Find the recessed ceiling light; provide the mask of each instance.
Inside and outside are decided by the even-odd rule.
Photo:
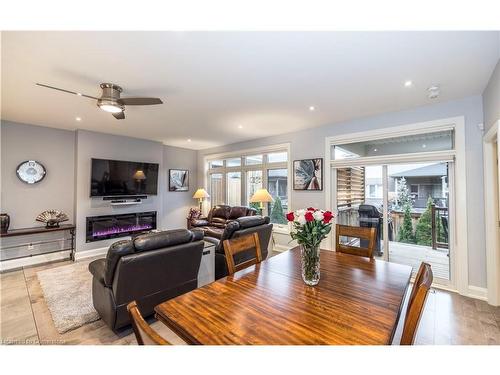
[[[413,82],[410,80],[408,80],[404,82],[404,85],[405,87],[409,87],[413,86]]]
[[[192,140],[191,139],[187,139],[187,142],[191,142]]]
[[[75,93],[79,96],[82,96],[82,94],[80,93]]]
[[[423,143],[422,148],[426,148],[427,147],[425,143],[424,145]]]
[[[244,127],[242,125],[238,125],[238,128],[241,129]]]
[[[376,148],[372,150],[375,152],[377,152],[379,150]]]
[[[75,120],[77,121],[81,121],[82,120],[81,117],[76,117]]]
[[[315,111],[315,107],[314,106],[310,106],[309,109],[311,111]]]

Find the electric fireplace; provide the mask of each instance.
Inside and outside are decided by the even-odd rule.
[[[86,220],[86,242],[91,242],[114,238],[123,237],[139,232],[156,229],[157,225],[156,215],[156,211],[152,211],[150,212],[132,213],[126,214],[110,215],[87,217]]]

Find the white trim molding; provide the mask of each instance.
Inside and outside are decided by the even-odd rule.
[[[484,188],[485,222],[486,259],[487,275],[487,299],[489,304],[496,306],[500,306],[500,232],[499,228],[500,222],[500,204],[499,199],[500,173],[498,163],[500,150],[498,146],[498,139],[500,135],[500,121],[493,125],[483,137]]]
[[[480,295],[476,287],[472,288],[472,294],[468,282],[468,253],[467,230],[467,192],[465,146],[465,120],[463,116],[383,128],[329,137],[325,138],[325,175],[326,207],[333,210],[335,206],[335,199],[332,195],[332,189],[335,185],[334,177],[331,172],[332,166],[339,167],[344,165],[365,164],[376,164],[392,162],[449,160],[454,163],[454,173],[452,177],[455,182],[454,201],[450,203],[450,211],[454,213],[454,224],[450,225],[450,240],[453,250],[450,255],[451,283],[445,287],[457,291],[462,295],[474,294],[476,296]],[[421,153],[409,155],[390,155],[383,157],[378,156],[347,160],[331,161],[331,145],[359,142],[378,139],[390,138],[434,132],[446,131],[454,130],[455,141],[453,150]]]
[[[75,261],[76,261],[87,258],[99,256],[104,255],[107,253],[109,246],[105,247],[88,250],[75,252]]]
[[[70,260],[70,250],[64,250],[66,251],[61,251],[45,254],[36,255],[28,257],[18,258],[20,259],[5,260],[0,262],[0,272],[9,271],[31,266],[40,265],[46,263],[65,260]]]

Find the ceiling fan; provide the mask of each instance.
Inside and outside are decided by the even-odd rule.
[[[162,100],[158,98],[144,97],[135,97],[121,98],[120,95],[123,89],[119,86],[111,83],[101,83],[100,86],[102,90],[102,94],[99,98],[84,94],[39,83],[36,83],[36,85],[84,97],[97,100],[97,106],[102,110],[110,113],[117,119],[125,119],[125,115],[124,113],[126,105],[150,105],[163,104]]]

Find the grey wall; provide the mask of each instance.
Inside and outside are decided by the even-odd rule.
[[[37,215],[47,209],[58,209],[69,215],[71,224],[74,222],[74,163],[75,133],[71,131],[54,129],[9,122],[2,120],[1,125],[1,212],[7,212],[11,217],[11,228],[19,228],[37,226],[43,226],[43,224],[35,221]],[[42,181],[33,185],[29,185],[19,180],[16,174],[16,167],[22,162],[28,160],[37,160],[45,166],[47,173]]]
[[[11,228],[21,228],[44,224],[35,222],[35,217],[45,209],[52,208],[62,210],[70,216],[71,222],[77,225],[76,251],[90,250],[109,246],[114,240],[85,243],[85,220],[87,216],[146,211],[157,211],[158,228],[163,229],[182,228],[186,226],[185,218],[190,207],[196,206],[196,201],[191,198],[197,186],[197,151],[189,150],[164,145],[158,142],[80,130],[69,131],[1,121],[1,212],[8,212],[11,217]],[[149,197],[141,205],[127,206],[113,206],[99,198],[90,198],[90,158],[100,158],[152,162],[160,164],[158,195]],[[29,159],[38,160],[44,164],[47,170],[47,174],[43,181],[34,185],[26,185],[18,179],[15,172],[19,163]],[[177,169],[188,169],[190,173],[190,192],[168,192],[168,168]]]
[[[197,152],[192,150],[168,146],[163,146],[163,166],[165,170],[165,177],[164,212],[162,226],[165,229],[182,228],[186,227],[186,219],[189,207],[197,207],[197,201],[192,197],[197,188]],[[189,170],[189,192],[172,192],[168,191],[168,169],[185,169]]]
[[[483,122],[482,99],[480,95],[457,100],[413,109],[405,111],[383,114],[371,117],[358,119],[347,122],[327,125],[312,129],[270,137],[204,150],[198,152],[198,180],[201,184],[204,179],[204,172],[203,157],[212,153],[226,152],[282,143],[291,143],[291,160],[316,157],[324,157],[324,147],[325,137],[394,126],[458,116],[464,116],[466,127],[466,144],[467,210],[469,265],[469,284],[481,287],[486,287],[486,269],[484,233],[483,171],[482,166],[482,134],[477,125]],[[296,209],[312,205],[321,207],[325,207],[325,197],[327,192],[292,191],[291,202],[291,208]]]
[[[77,251],[106,247],[116,241],[115,239],[88,243],[85,242],[86,224],[86,217],[92,216],[149,211],[157,211],[157,220],[161,224],[163,212],[161,193],[165,191],[165,181],[163,163],[163,145],[158,142],[81,130],[78,130],[76,136],[76,224],[77,228],[76,237],[76,245]],[[160,164],[158,191],[159,195],[151,196],[144,200],[142,204],[127,206],[111,206],[109,201],[104,201],[100,198],[90,198],[90,184],[91,158],[98,158],[156,163]]]
[[[500,62],[499,60],[486,88],[483,93],[483,97],[484,119],[485,129],[488,130],[496,121],[500,120]]]

